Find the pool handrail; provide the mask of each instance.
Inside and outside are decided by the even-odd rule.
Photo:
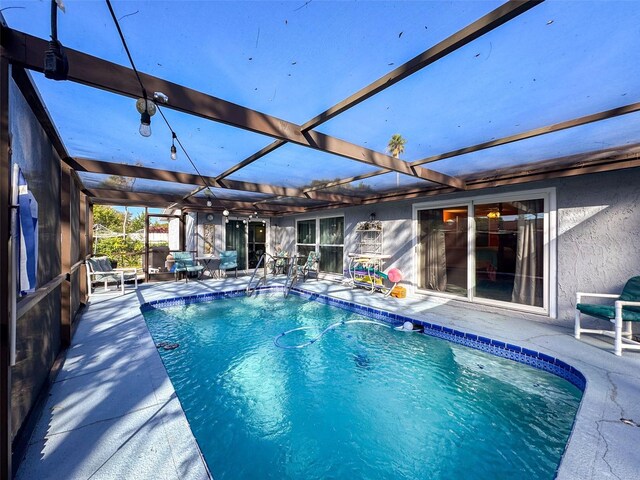
[[[297,264],[298,259],[306,257],[298,254],[294,254],[293,256],[289,257],[289,264],[287,273],[287,277],[285,281],[285,288],[283,294],[286,298],[294,284],[298,281],[299,277],[300,269]]]
[[[260,283],[264,283],[265,287],[267,284],[267,276],[268,272],[267,263],[265,259],[268,256],[274,258],[266,252],[261,255],[248,283],[245,291],[247,296],[251,296],[260,285]],[[262,277],[260,277],[254,287],[252,289],[252,283],[261,265],[264,265],[264,273]]]

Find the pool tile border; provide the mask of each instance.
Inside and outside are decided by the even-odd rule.
[[[512,344],[457,330],[411,317],[392,313],[332,297],[307,291],[294,287],[290,292],[296,295],[310,300],[340,308],[351,312],[396,325],[401,325],[407,321],[423,327],[424,333],[428,335],[466,346],[521,363],[552,373],[568,381],[583,392],[586,386],[586,378],[581,372],[565,362],[549,355]],[[222,298],[232,298],[246,295],[245,288],[227,291],[201,294],[156,300],[142,304],[140,308],[143,313],[155,309],[194,304]],[[263,294],[283,292],[284,286],[258,287],[255,294]]]

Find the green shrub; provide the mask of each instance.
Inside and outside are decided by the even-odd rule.
[[[110,259],[117,262],[117,267],[132,267],[141,268],[144,249],[144,242],[127,238],[116,237],[100,239],[96,242],[96,247],[95,256],[106,256]]]

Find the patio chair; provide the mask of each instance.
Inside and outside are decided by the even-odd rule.
[[[193,256],[191,252],[177,251],[179,252],[173,252],[174,264],[173,269],[175,276],[176,282],[180,273],[185,273],[185,283],[188,282],[189,277],[191,273],[200,273],[204,269],[204,265],[199,265],[195,263]]]
[[[101,257],[93,257],[88,259],[85,263],[87,273],[88,297],[96,293],[95,288],[92,292],[93,283],[104,283],[104,290],[108,293],[108,282],[114,282],[120,285],[122,294],[124,294],[125,286],[125,281],[134,280],[134,288],[137,289],[137,270],[134,268],[127,268],[113,269],[109,258],[105,256]]]
[[[315,273],[316,280],[318,277],[318,271],[319,267],[320,253],[311,251],[309,254],[304,264],[302,265],[298,265],[299,273],[303,277],[303,281],[305,281],[309,273]]]
[[[237,270],[238,266],[237,261],[237,251],[220,251],[220,261],[219,270],[223,271],[235,269],[235,276],[237,279]]]
[[[267,268],[273,275],[282,274],[286,274],[288,265],[289,257],[287,252],[276,247],[276,251],[273,255],[269,255],[270,259],[267,264]]]
[[[620,295],[610,294],[584,293],[578,292],[576,297],[575,338],[579,340],[582,333],[605,335],[614,337],[614,350],[616,355],[620,356],[623,349],[640,350],[640,343],[632,339],[632,322],[640,322],[640,275],[629,279]],[[582,314],[603,320],[607,320],[614,324],[614,330],[585,329],[581,327],[581,318]],[[591,297],[615,299],[614,305],[581,303],[583,297]]]

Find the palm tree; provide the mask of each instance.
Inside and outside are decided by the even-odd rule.
[[[406,141],[400,134],[393,134],[387,145],[387,150],[394,158],[398,158],[403,153],[404,153]],[[399,173],[396,173],[396,177],[397,187],[399,187]]]

